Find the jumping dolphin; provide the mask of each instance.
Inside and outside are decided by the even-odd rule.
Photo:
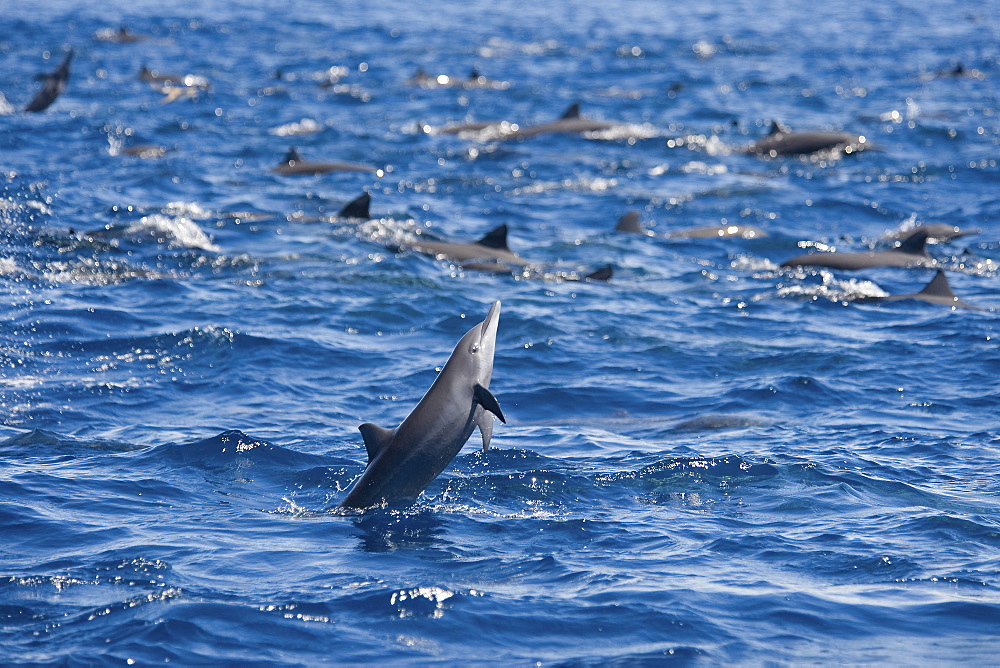
[[[909,300],[918,300],[933,304],[972,310],[983,310],[983,308],[961,301],[953,292],[943,270],[938,269],[932,280],[919,292],[914,294],[867,298],[859,301],[878,302]]]
[[[581,134],[602,131],[627,126],[623,123],[614,121],[606,121],[583,118],[580,113],[579,103],[573,103],[558,120],[533,126],[513,128],[502,138],[530,137],[550,133],[560,133]]]
[[[495,300],[483,322],[475,326],[464,335],[428,391],[399,426],[391,430],[369,423],[359,426],[370,462],[339,507],[360,509],[383,503],[411,503],[443,470],[463,447],[477,425],[481,433],[484,452],[489,447],[493,429],[493,415],[506,422],[496,398],[488,389],[492,377],[495,342],[500,312],[500,302]]]
[[[823,151],[851,153],[863,150],[869,146],[865,136],[841,132],[795,132],[775,121],[766,137],[751,142],[743,151],[765,157],[774,157],[790,155],[807,155]]]
[[[52,73],[39,75],[35,78],[45,83],[25,108],[25,112],[40,112],[49,107],[64,90],[67,84],[70,72],[70,63],[75,51],[70,49],[61,64]]]
[[[886,251],[856,252],[834,252],[810,253],[794,257],[782,263],[780,267],[790,267],[813,266],[847,270],[853,270],[886,267],[897,267],[934,266],[937,262],[928,255],[925,247],[929,232],[921,227],[916,232],[894,249]]]
[[[695,238],[726,238],[741,237],[747,239],[767,237],[767,233],[755,227],[747,225],[721,225],[712,227],[694,228],[665,233],[662,238],[678,239]],[[647,236],[656,236],[653,232],[642,227],[638,211],[629,211],[620,218],[615,228],[617,232],[632,233]]]
[[[337,171],[378,172],[376,168],[366,165],[351,163],[315,163],[304,160],[295,148],[291,147],[280,164],[270,171],[283,175],[311,175]]]

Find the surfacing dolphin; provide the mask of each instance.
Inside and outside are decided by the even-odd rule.
[[[625,123],[614,121],[604,121],[581,117],[579,103],[573,103],[558,120],[533,126],[519,127],[512,126],[510,131],[501,137],[505,139],[530,137],[545,134],[558,133],[581,134],[606,131],[617,128],[628,127]]]
[[[444,469],[463,447],[477,425],[481,433],[484,451],[489,448],[493,429],[493,415],[506,422],[496,398],[488,389],[492,377],[495,342],[500,312],[500,302],[495,300],[483,322],[470,329],[460,340],[443,368],[424,396],[399,426],[391,430],[367,422],[359,427],[368,455],[368,465],[339,507],[360,509],[382,504],[411,503]]]
[[[848,270],[888,267],[923,267],[934,266],[937,262],[926,252],[926,244],[928,233],[927,229],[918,228],[917,232],[891,250],[863,252],[826,252],[810,253],[794,257],[782,263],[780,267],[793,267],[812,266]]]
[[[283,175],[311,175],[332,172],[354,171],[359,172],[378,172],[376,168],[371,166],[353,163],[317,163],[304,160],[295,148],[291,147],[279,165],[270,171]]]
[[[969,235],[978,234],[982,232],[978,228],[971,230],[963,230],[957,226],[940,223],[930,223],[919,225],[905,230],[901,230],[895,233],[887,235],[883,240],[893,240],[902,242],[910,238],[922,229],[927,232],[928,239],[932,239],[939,243],[948,243],[954,239]]]
[[[858,301],[871,302],[882,302],[908,300],[917,300],[932,304],[946,306],[956,309],[983,310],[982,308],[962,301],[953,291],[947,279],[944,271],[939,269],[932,280],[919,292],[913,294],[899,295],[894,295],[883,297],[871,297]]]
[[[733,238],[738,237],[749,239],[766,237],[767,233],[753,226],[745,225],[726,224],[717,226],[680,230],[663,234],[663,238],[675,239],[694,238]],[[642,227],[639,213],[633,210],[626,213],[619,220],[615,228],[617,232],[638,234],[646,236],[658,236],[651,231]]]
[[[744,148],[744,152],[755,154],[764,157],[773,157],[793,155],[808,155],[821,152],[842,153],[850,154],[868,148],[868,141],[864,136],[843,132],[816,131],[812,132],[795,132],[775,121],[766,137],[752,142]]]
[[[70,75],[70,63],[74,55],[74,50],[70,49],[61,64],[52,73],[39,75],[35,78],[44,82],[42,87],[35,95],[25,108],[25,112],[40,112],[48,108],[65,89]]]

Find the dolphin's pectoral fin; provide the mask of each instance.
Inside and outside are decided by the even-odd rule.
[[[477,408],[474,420],[481,432],[483,445],[483,453],[489,450],[494,423],[492,414],[478,406]]]
[[[394,432],[371,423],[366,423],[359,426],[359,430],[363,437],[368,457],[370,463],[387,443],[391,438]]]
[[[476,384],[474,388],[474,399],[476,403],[486,410],[496,415],[501,422],[506,423],[505,418],[495,396],[486,388],[481,385]]]

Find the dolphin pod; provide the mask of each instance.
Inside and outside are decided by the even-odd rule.
[[[35,78],[44,82],[42,87],[35,95],[25,108],[25,112],[40,112],[48,108],[65,89],[70,75],[70,63],[74,55],[74,50],[70,49],[61,64],[51,73],[39,75]]]
[[[896,248],[886,251],[856,252],[834,252],[810,253],[797,256],[783,262],[780,267],[793,267],[812,266],[848,270],[854,270],[887,267],[903,267],[934,266],[937,262],[926,252],[926,242],[929,235],[927,229],[919,228]]]
[[[751,142],[743,151],[765,157],[774,157],[792,155],[807,155],[825,151],[835,151],[851,153],[863,150],[869,146],[865,136],[842,132],[795,132],[775,121],[772,125],[768,134],[763,138]]]
[[[505,423],[502,411],[489,386],[492,377],[495,344],[500,312],[500,301],[494,301],[484,320],[468,331],[458,343],[445,365],[423,397],[399,426],[390,430],[367,422],[359,427],[368,456],[368,464],[339,507],[361,509],[381,504],[410,503],[439,475],[463,447],[477,426],[482,436],[483,450],[489,449],[493,428],[493,415]]]

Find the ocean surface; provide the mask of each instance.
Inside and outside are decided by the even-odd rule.
[[[1000,642],[1000,2],[562,2],[516,5],[485,2],[128,2],[2,0],[0,158],[0,664],[310,665],[372,663],[552,665],[888,663],[996,665]],[[358,424],[397,425],[418,402],[464,332],[483,319],[493,299],[503,302],[491,388],[507,417],[484,454],[477,434],[411,507],[344,512],[336,507],[367,462]],[[978,233],[927,246],[968,310],[882,296],[915,294],[935,276],[930,268],[781,268],[782,261],[805,252],[885,250],[898,230],[940,222]],[[528,267],[507,275],[398,249],[416,237],[474,241],[502,223]],[[867,151],[766,159],[740,151],[776,121],[798,130],[844,131],[864,136]],[[501,120],[522,127],[553,121],[577,101],[584,117],[620,122],[598,132],[507,138],[495,130],[441,133],[454,124]],[[21,111],[71,46],[76,50],[66,91],[43,113]],[[292,145],[306,161],[366,164],[377,170],[290,176],[272,172]],[[756,227],[754,237],[667,238],[672,231],[723,225]],[[137,77],[142,66],[204,83],[160,92]],[[343,219],[336,212],[369,191],[372,221]],[[633,209],[656,236],[616,233],[616,220]],[[610,281],[583,279],[609,265]],[[118,40],[121,25],[139,41]]]

